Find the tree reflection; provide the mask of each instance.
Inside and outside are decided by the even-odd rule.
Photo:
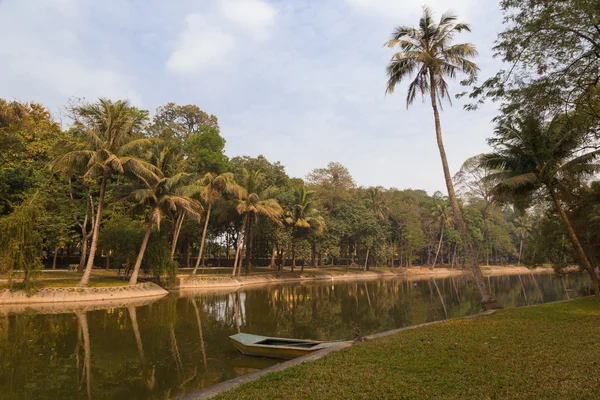
[[[92,399],[91,392],[91,357],[90,340],[87,313],[82,311],[75,312],[78,322],[78,339],[75,352],[76,354],[77,366],[79,369],[79,355],[81,344],[81,338],[83,338],[84,360],[81,375],[79,382],[79,390],[82,389],[84,379],[86,383],[87,395],[88,399]]]

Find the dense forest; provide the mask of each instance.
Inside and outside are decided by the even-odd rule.
[[[34,278],[38,270],[76,264],[85,286],[93,266],[129,270],[131,284],[136,282],[140,270],[159,279],[172,280],[180,267],[193,268],[194,274],[206,266],[234,266],[234,274],[259,266],[293,270],[330,265],[408,267],[415,265],[465,267],[474,261],[467,250],[471,249],[480,264],[553,265],[559,273],[572,265],[580,265],[597,285],[600,250],[600,182],[593,181],[597,175],[600,59],[600,31],[594,23],[600,12],[593,1],[573,0],[557,3],[503,1],[508,28],[498,36],[495,49],[499,57],[512,67],[476,86],[477,66],[467,60],[477,53],[465,44],[444,47],[439,64],[430,64],[432,76],[419,74],[409,86],[407,105],[420,93],[430,92],[440,141],[441,134],[435,102],[448,96],[446,82],[432,72],[453,78],[458,71],[467,75],[466,84],[475,84],[464,94],[474,102],[466,107],[474,111],[482,101],[499,101],[499,115],[490,126],[490,154],[472,155],[447,182],[457,194],[427,193],[423,190],[357,186],[348,170],[336,161],[314,169],[305,177],[288,177],[284,161],[248,156],[226,157],[218,119],[195,105],[167,104],[152,112],[135,108],[123,100],[78,101],[69,106],[66,126],[57,122],[42,104],[0,100],[0,272],[25,271],[25,281]],[[417,38],[428,33],[398,28],[387,46],[399,50],[388,66],[388,92],[414,69],[412,54],[418,50]],[[446,41],[449,30],[464,31],[464,25],[444,18],[435,26],[425,10],[422,26],[435,27]]]

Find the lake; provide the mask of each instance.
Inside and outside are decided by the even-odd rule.
[[[426,322],[469,315],[479,312],[478,294],[472,279],[466,275],[451,278],[411,280],[399,278],[362,282],[310,283],[294,283],[224,292],[188,291],[171,294],[150,304],[76,312],[36,311],[30,309],[17,313],[0,310],[0,399],[159,399],[174,398],[271,365],[278,361],[243,356],[235,350],[227,337],[239,331],[264,335],[322,340],[352,339],[354,327],[363,335]],[[486,277],[494,295],[504,307],[522,306],[579,297],[591,293],[589,277],[582,275],[559,279],[548,273]]]

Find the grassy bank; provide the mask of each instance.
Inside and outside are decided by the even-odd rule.
[[[487,399],[587,399],[600,397],[600,301],[593,297],[568,302],[524,308],[502,310],[492,315],[456,320],[405,331],[383,338],[358,344],[350,348],[336,352],[316,361],[302,364],[261,378],[220,395],[217,399],[428,399],[436,398]]]
[[[79,278],[73,278],[65,277],[67,278],[45,279],[46,280],[40,279],[29,282],[28,287],[21,281],[13,281],[10,287],[8,282],[4,282],[0,283],[0,289],[25,290],[32,292],[45,288],[76,287],[80,280]],[[128,285],[128,281],[119,279],[115,277],[92,277],[89,282],[88,287],[107,287],[124,286]]]

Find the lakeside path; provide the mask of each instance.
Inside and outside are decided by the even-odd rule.
[[[387,336],[366,341],[326,355],[318,360],[305,362],[277,372],[266,374],[254,382],[246,383],[212,398],[220,400],[261,399],[415,399],[449,398],[472,399],[598,399],[600,388],[600,299],[589,297],[565,302],[501,310],[491,314],[445,321],[409,328]],[[201,392],[185,396],[186,400],[206,398]]]
[[[367,280],[397,277],[401,277],[411,280],[418,280],[430,278],[443,278],[463,275],[467,276],[472,275],[470,269],[450,268],[438,268],[432,269],[425,267],[399,268],[373,268],[368,271],[363,271],[356,268],[347,269],[343,267],[307,269],[302,273],[285,271],[281,273],[265,268],[258,269],[263,273],[255,272],[247,276],[243,275],[233,278],[227,274],[206,274],[193,276],[189,275],[179,275],[174,289],[208,289],[231,288],[254,285],[263,285],[292,282],[325,281],[356,280]],[[483,276],[491,276],[538,273],[547,273],[552,272],[552,268],[538,268],[531,270],[525,267],[507,266],[482,266]]]

